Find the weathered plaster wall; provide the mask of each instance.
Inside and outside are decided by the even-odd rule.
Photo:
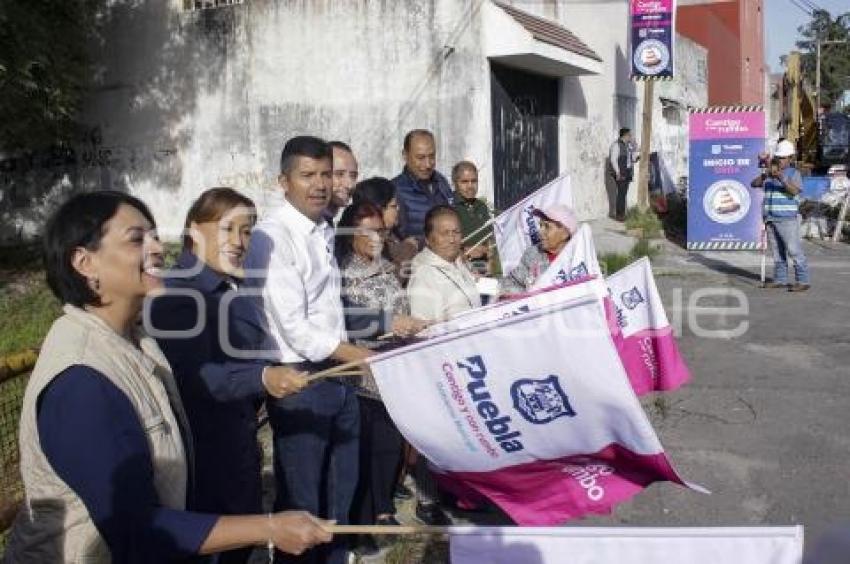
[[[360,160],[361,176],[394,176],[400,170],[403,133],[418,126],[434,130],[438,144],[438,168],[447,174],[453,163],[466,157],[481,165],[481,195],[492,201],[492,138],[489,63],[483,53],[483,14],[480,0],[256,0],[229,7],[185,13],[179,0],[114,0],[104,17],[103,38],[97,48],[98,86],[85,111],[86,130],[70,151],[0,158],[0,240],[35,235],[53,202],[75,190],[111,188],[135,193],[151,205],[165,239],[176,239],[191,201],[205,188],[227,184],[248,193],[262,207],[270,190],[275,190],[279,154],[285,139],[301,133],[348,141]],[[599,217],[609,212],[610,190],[605,173],[608,148],[621,124],[633,127],[639,139],[642,86],[629,81],[627,2],[556,0],[515,0],[516,7],[559,21],[594,49],[604,61],[601,75],[560,78],[559,169],[571,173],[577,210],[583,219]],[[678,41],[678,80],[658,87],[655,93],[692,105],[705,105],[704,50],[689,40]],[[687,117],[663,113],[657,99],[653,148],[660,151],[674,182],[687,171]],[[629,202],[637,200],[633,184]]]
[[[671,192],[675,190],[681,178],[688,176],[689,153],[688,134],[688,107],[705,107],[708,103],[707,64],[707,50],[699,44],[680,35],[677,39],[675,50],[676,64],[676,80],[658,83],[655,91],[656,97],[653,116],[652,150],[658,152],[665,192]],[[675,107],[664,108],[660,102],[661,97],[676,102]]]
[[[450,0],[373,1],[293,0],[255,0],[231,7],[188,13],[180,11],[181,2],[114,1],[105,17],[103,42],[99,48],[99,86],[84,115],[90,132],[68,158],[48,168],[36,162],[26,174],[11,173],[4,176],[4,195],[18,188],[16,205],[6,207],[6,218],[18,235],[33,235],[44,212],[32,204],[49,202],[74,189],[112,188],[130,191],[150,203],[165,238],[175,238],[190,203],[204,188],[225,184],[245,191],[262,205],[269,190],[274,188],[280,150],[287,137],[307,133],[349,142],[360,158],[362,175],[394,176],[401,168],[401,142],[405,131],[415,127],[431,128],[438,136],[438,167],[445,172],[462,157],[489,164],[489,85],[487,61],[482,57],[477,2]],[[488,167],[482,180],[486,189]]]
[[[629,78],[630,68],[628,62],[628,2],[573,1],[561,0],[558,7],[559,22],[583,39],[603,60],[604,70],[600,75],[564,78],[561,82],[561,109],[560,138],[561,168],[571,174],[575,205],[580,218],[588,219],[604,216],[609,212],[609,186],[607,192],[605,169],[609,146],[616,136],[620,123],[618,117],[618,103],[628,100],[636,108],[640,108],[639,90]],[[636,119],[634,123],[623,125],[640,127],[640,120]]]

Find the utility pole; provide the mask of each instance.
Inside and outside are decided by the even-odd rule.
[[[655,80],[646,80],[644,83],[644,94],[643,105],[639,167],[638,176],[638,207],[642,212],[649,208],[649,199],[648,194],[650,149],[652,133],[652,117],[654,101],[654,90]]]

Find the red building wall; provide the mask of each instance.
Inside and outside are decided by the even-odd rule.
[[[704,46],[708,51],[708,67],[709,101],[710,105],[765,104],[764,79],[765,73],[762,0],[719,0],[704,2],[698,5],[680,5],[677,14],[677,32]]]

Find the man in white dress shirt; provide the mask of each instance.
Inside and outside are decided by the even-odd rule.
[[[255,227],[245,263],[247,285],[262,293],[262,313],[279,361],[313,372],[337,363],[365,359],[371,351],[347,343],[340,294],[340,276],[333,252],[333,229],[323,217],[332,193],[332,149],[325,141],[314,137],[301,136],[290,139],[285,145],[281,157],[280,194],[270,205],[265,216]],[[280,400],[269,398],[267,407],[274,435],[274,464],[277,492],[274,510],[301,509],[345,524],[357,480],[359,419],[358,405],[353,388],[341,379],[322,379],[300,393]],[[345,562],[347,555],[342,537],[329,548],[314,549],[296,558],[277,553],[275,562]]]

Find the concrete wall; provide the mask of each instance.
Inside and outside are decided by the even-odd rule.
[[[262,206],[271,190],[276,190],[279,153],[287,137],[306,133],[349,142],[360,159],[361,176],[394,176],[401,168],[401,142],[405,131],[417,127],[432,128],[438,139],[438,168],[447,173],[455,161],[468,158],[481,165],[481,194],[492,201],[492,138],[489,63],[483,53],[484,13],[479,0],[255,0],[226,8],[182,12],[182,0],[142,2],[115,0],[105,15],[103,41],[96,47],[99,85],[85,111],[86,130],[72,150],[56,154],[0,157],[0,215],[7,232],[0,232],[0,240],[37,234],[46,211],[70,191],[106,188],[130,191],[151,205],[165,239],[176,240],[190,202],[205,188],[224,184],[242,190]],[[605,173],[608,148],[620,126],[632,126],[640,139],[641,88],[629,80],[627,2],[558,0],[514,0],[516,7],[557,21],[578,35],[605,60],[601,74],[560,78],[559,169],[571,173],[577,211],[584,220],[606,215],[612,200]],[[680,41],[678,57],[680,80],[656,90],[686,104],[705,105],[704,62],[698,82],[699,47]],[[688,121],[663,115],[656,100],[654,145],[669,164],[674,182],[682,173]],[[633,185],[629,202],[637,200]]]
[[[708,102],[707,52],[704,47],[682,36],[678,36],[675,49],[675,69],[676,77],[673,81],[657,83],[655,90],[656,99],[653,116],[653,130],[651,150],[658,152],[665,192],[672,192],[678,187],[681,177],[688,177],[689,155],[688,130],[688,107],[706,107]],[[662,97],[675,103],[665,106],[659,101]]]
[[[682,34],[698,42],[709,50],[709,103],[713,105],[764,104],[764,77],[766,70],[764,55],[763,17],[762,0],[707,1],[701,5],[680,6],[677,13],[677,30]]]
[[[557,8],[558,21],[576,34],[603,59],[603,71],[599,75],[562,78],[561,83],[560,159],[562,170],[570,172],[576,209],[582,220],[605,216],[609,210],[609,196],[606,192],[605,165],[610,144],[615,138],[619,125],[616,109],[618,98],[629,100],[633,107],[640,108],[640,97],[636,85],[629,79],[630,69],[628,62],[628,6],[626,2],[573,1],[561,0]]]
[[[31,235],[38,227],[38,212],[21,212],[45,198],[50,201],[71,190],[101,188],[125,189],[149,202],[166,238],[174,238],[191,201],[206,187],[228,184],[246,192],[262,205],[269,190],[274,188],[280,150],[287,137],[308,133],[349,142],[361,159],[361,174],[393,176],[401,169],[401,140],[407,130],[416,127],[431,128],[438,136],[438,167],[444,171],[461,158],[490,163],[489,74],[486,60],[482,57],[477,2],[450,0],[369,1],[297,0],[253,0],[242,5],[185,13],[180,2],[115,1],[105,15],[103,44],[99,46],[99,86],[84,115],[89,130],[71,161],[46,172],[36,165],[40,179],[9,175],[5,182],[28,192],[9,213],[18,234]]]

